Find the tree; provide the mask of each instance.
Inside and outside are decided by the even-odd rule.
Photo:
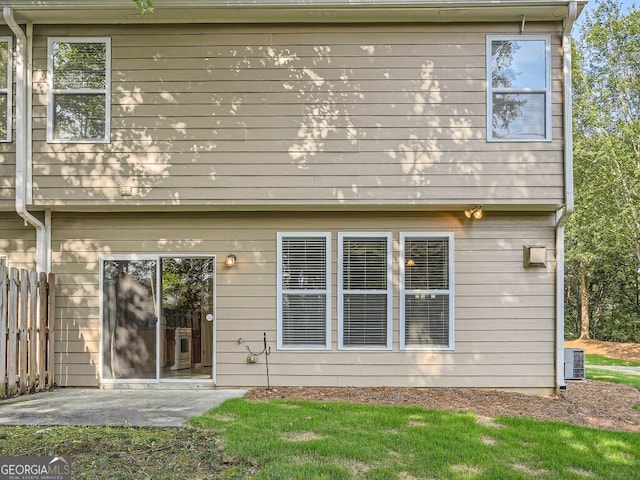
[[[634,7],[627,13],[622,13],[619,2],[599,1],[594,12],[585,18],[582,39],[576,46],[574,61],[574,103],[575,121],[574,152],[576,207],[567,229],[567,327],[575,334],[579,323],[580,338],[588,338],[593,334],[603,339],[640,341],[638,327],[640,316],[638,281],[640,262],[640,12]]]
[[[137,8],[141,14],[149,13],[153,13],[154,8],[152,2],[152,0],[133,0]]]

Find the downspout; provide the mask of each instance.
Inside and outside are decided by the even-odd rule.
[[[15,20],[12,7],[4,6],[3,15],[5,21],[16,37],[16,137],[15,182],[15,210],[25,221],[36,229],[36,260],[37,270],[41,272],[48,272],[48,266],[47,229],[44,224],[27,210],[27,187],[30,183],[27,178],[28,172],[28,129],[30,113],[28,109],[27,88],[27,77],[29,65],[27,37]]]
[[[562,42],[563,52],[564,111],[564,131],[565,135],[564,154],[565,206],[556,212],[556,390],[562,390],[566,388],[564,376],[564,317],[565,313],[564,302],[564,261],[565,257],[564,244],[565,226],[574,208],[573,171],[573,151],[572,118],[573,114],[572,103],[572,82],[571,67],[572,63],[571,38],[571,32],[577,16],[577,2],[573,1],[568,4],[568,15],[564,25]]]

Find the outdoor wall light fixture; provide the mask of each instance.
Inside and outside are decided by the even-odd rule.
[[[465,210],[465,216],[470,219],[479,219],[483,218],[483,211],[481,206],[476,206],[469,210]]]
[[[225,260],[225,265],[230,268],[233,268],[236,264],[236,256],[233,254],[228,254]]]
[[[416,265],[414,260],[413,259],[409,259],[406,263],[407,268],[408,267],[412,267]]]

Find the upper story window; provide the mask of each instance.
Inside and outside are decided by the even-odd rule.
[[[50,38],[48,44],[48,74],[49,88],[47,126],[47,141],[58,143],[109,143],[110,117],[110,38]]]
[[[391,233],[339,233],[338,275],[338,346],[342,349],[356,348],[391,349],[392,325],[392,251]]]
[[[402,233],[400,237],[400,349],[453,349],[454,329],[453,234]]]
[[[278,348],[295,348],[330,349],[331,302],[330,264],[331,260],[330,247],[330,233],[278,233],[278,302],[277,335]]]
[[[487,87],[487,135],[489,141],[548,141],[552,140],[551,118],[550,38],[546,36],[524,36],[491,36],[487,38],[487,72],[488,76]]]
[[[12,100],[12,37],[0,37],[0,142],[11,142],[11,137]]]

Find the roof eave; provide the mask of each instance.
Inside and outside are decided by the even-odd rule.
[[[154,13],[139,14],[132,0],[85,0],[81,2],[70,0],[6,0],[4,4],[14,9],[16,20],[23,22],[29,21],[38,24],[189,23],[324,23],[423,22],[508,22],[524,20],[530,21],[560,21],[568,15],[569,0],[486,0],[466,1],[442,0],[246,0],[153,0]],[[585,6],[587,0],[578,0],[579,10]]]

